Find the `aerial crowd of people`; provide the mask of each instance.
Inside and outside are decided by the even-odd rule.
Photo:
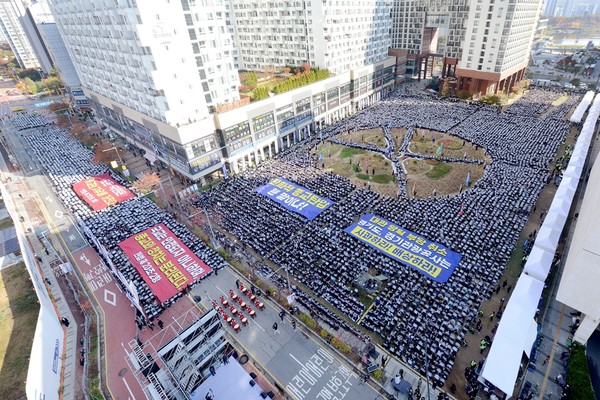
[[[551,106],[560,97],[540,89],[532,89],[516,103],[503,111],[495,107],[421,94],[397,92],[377,104],[327,128],[250,170],[245,171],[193,197],[192,204],[200,210],[208,212],[221,229],[236,237],[236,243],[217,231],[217,237],[226,243],[226,247],[239,246],[241,251],[253,250],[264,268],[268,260],[284,270],[312,291],[306,294],[297,286],[292,286],[299,304],[314,317],[338,329],[346,329],[359,334],[342,315],[381,336],[387,349],[438,386],[443,385],[453,367],[454,359],[470,327],[477,319],[481,303],[492,296],[541,191],[550,179],[550,165],[572,126],[563,119],[578,98],[572,95],[560,104]],[[142,304],[149,317],[156,317],[167,304],[160,304],[118,245],[121,241],[160,222],[164,223],[212,269],[223,268],[225,261],[173,217],[144,196],[95,212],[74,193],[73,184],[90,177],[108,173],[124,187],[128,184],[105,166],[92,164],[92,151],[84,147],[63,130],[24,115],[13,117],[13,124],[20,129],[50,178],[54,190],[72,213],[96,247],[103,246],[110,263],[138,288]],[[401,163],[416,127],[446,133],[483,148],[492,159],[481,178],[459,194],[418,199],[406,197],[405,173]],[[458,253],[463,257],[447,282],[439,283],[359,241],[343,231],[365,213],[373,213]],[[397,198],[385,196],[325,169],[311,150],[321,141],[339,141],[336,136],[343,133],[382,128],[387,146],[367,149],[382,154],[392,162],[399,189]],[[310,221],[258,193],[256,189],[277,177],[282,177],[335,203]],[[386,278],[370,307],[357,297],[356,278],[365,272]],[[397,149],[390,135],[391,128],[409,128],[404,141]],[[311,296],[320,297],[340,312],[338,316]],[[477,162],[466,158],[445,161]]]
[[[548,96],[545,90],[533,89],[514,105],[501,112],[495,107],[438,98],[424,94],[397,93],[366,110],[325,129],[322,133],[283,151],[276,157],[197,196],[193,203],[200,209],[206,209],[224,229],[237,237],[243,245],[255,250],[258,256],[279,266],[344,315],[382,337],[386,348],[423,374],[427,373],[435,384],[442,385],[452,369],[455,356],[463,342],[469,327],[476,320],[481,303],[492,296],[541,191],[550,179],[549,168],[557,150],[569,132],[570,124],[563,120],[570,107],[551,106],[558,96]],[[316,144],[347,132],[381,128],[386,137],[387,146],[370,149],[387,156],[392,161],[401,159],[408,143],[396,150],[386,131],[396,127],[412,129],[416,127],[451,134],[483,148],[492,159],[481,179],[457,195],[410,199],[401,194],[394,198],[381,195],[363,186],[357,187],[350,180],[321,168],[317,155],[309,153]],[[343,231],[365,213],[373,213],[462,255],[462,260],[446,283],[438,283],[350,236]],[[287,210],[254,190],[276,177],[282,177],[336,203],[311,221]],[[374,298],[374,304],[370,309],[356,297],[355,282],[357,276],[365,271],[387,277],[387,282]],[[326,309],[306,300],[306,294],[295,288],[300,301],[313,315],[336,328],[348,328],[348,323],[329,316]],[[574,105],[578,99],[567,98],[568,104]],[[402,170],[396,175],[399,181],[404,178]]]
[[[64,130],[54,126],[41,115],[31,119],[31,115],[23,114],[11,118],[14,125],[22,128],[23,137],[28,143],[34,156],[44,168],[54,191],[72,214],[91,244],[104,258],[107,264],[113,269],[119,271],[126,281],[131,281],[135,285],[141,305],[147,318],[143,318],[145,323],[150,323],[167,307],[181,296],[181,291],[165,302],[160,302],[118,244],[126,239],[159,223],[163,223],[212,270],[223,268],[225,263],[222,257],[191,232],[170,213],[163,210],[146,196],[138,196],[133,199],[96,212],[79,197],[73,189],[74,184],[92,177],[108,173],[113,180],[124,187],[129,187],[127,182],[104,165],[92,163],[93,151],[83,146]],[[127,283],[116,279],[123,287]],[[192,282],[192,286],[198,283],[201,279]]]

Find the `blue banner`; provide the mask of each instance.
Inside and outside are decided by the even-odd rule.
[[[271,199],[289,210],[297,213],[305,217],[309,220],[313,220],[322,212],[334,204],[331,200],[321,197],[302,187],[294,184],[283,178],[275,178],[267,184],[256,189],[258,193]]]
[[[403,264],[413,268],[437,282],[446,282],[461,259],[461,255],[441,245],[428,240],[410,231],[372,214],[366,214],[355,223],[346,228],[345,232]]]

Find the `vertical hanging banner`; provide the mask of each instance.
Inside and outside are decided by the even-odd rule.
[[[160,223],[133,236],[119,243],[119,247],[124,251],[130,261],[161,303],[163,303],[209,273],[211,269],[194,254],[188,247],[184,245],[166,225]]]
[[[295,212],[305,217],[309,220],[313,220],[322,212],[335,203],[333,201],[317,195],[307,189],[293,183],[283,178],[275,178],[265,185],[256,189],[257,192],[281,205],[288,210]]]
[[[346,228],[345,232],[401,263],[417,270],[426,276],[440,283],[446,282],[461,259],[461,255],[448,249],[444,246],[428,240],[410,231],[384,219],[371,214],[366,214],[355,223]]]

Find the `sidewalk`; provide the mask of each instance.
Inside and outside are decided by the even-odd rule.
[[[565,377],[566,363],[561,360],[561,353],[568,351],[568,342],[572,335],[570,329],[573,309],[557,301],[556,296],[561,279],[564,266],[570,246],[577,220],[572,219],[569,228],[559,267],[554,280],[548,307],[545,311],[541,330],[542,340],[538,352],[535,371],[527,371],[523,382],[530,382],[535,392],[540,395],[536,399],[542,400],[559,399],[563,389],[554,381],[560,373]],[[597,134],[592,143],[592,148],[586,166],[582,174],[583,178],[591,168],[600,153],[600,142]],[[587,183],[584,178],[577,192],[574,207],[571,212],[571,216],[579,212]],[[544,365],[545,357],[550,357],[548,362]]]
[[[62,326],[66,333],[65,342],[65,351],[63,359],[64,374],[63,377],[63,399],[73,399],[77,398],[77,392],[81,393],[81,383],[76,381],[76,371],[78,360],[77,348],[78,338],[77,332],[78,326],[75,316],[72,314],[63,292],[60,287],[50,262],[57,260],[55,255],[46,255],[42,245],[33,234],[28,234],[28,238],[33,250],[42,260],[38,265],[45,280],[47,289],[51,293],[57,309],[58,318],[66,318],[72,323],[67,327]],[[11,194],[18,193],[26,196],[13,197],[17,214],[23,216],[24,220],[22,223],[25,228],[32,226],[32,222],[29,216],[29,212],[24,203],[30,200],[25,184],[21,182],[21,173],[8,173],[4,168],[4,175],[13,179],[5,184]],[[18,220],[14,223],[21,223]]]

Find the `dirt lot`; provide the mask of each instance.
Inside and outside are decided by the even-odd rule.
[[[356,131],[352,131],[349,133],[338,134],[335,138],[349,142],[355,143],[366,144],[372,144],[378,147],[382,148],[386,148],[386,144],[385,139],[383,132],[380,128],[375,129]]]
[[[409,146],[409,151],[413,153],[418,153],[428,155],[435,155],[442,144],[442,148],[440,156],[462,158],[480,159],[490,163],[492,159],[486,154],[485,150],[471,143],[457,137],[444,133],[422,129],[417,129],[417,133],[413,137]]]
[[[312,152],[319,158],[322,153],[322,162],[319,162],[319,167],[332,172],[350,179],[357,187],[370,186],[372,190],[387,196],[396,197],[398,193],[398,187],[396,179],[392,171],[391,163],[380,154],[375,153],[363,150],[325,142],[317,146]],[[365,170],[368,163],[368,171]]]
[[[470,173],[470,188],[479,179],[483,176],[485,166],[481,165],[460,163],[449,163],[432,160],[423,160],[411,158],[406,158],[402,163],[404,168],[407,173],[407,189],[409,197],[425,198],[433,195],[434,188],[438,197],[450,194],[458,194],[461,190],[468,190],[465,185],[467,174]]]

